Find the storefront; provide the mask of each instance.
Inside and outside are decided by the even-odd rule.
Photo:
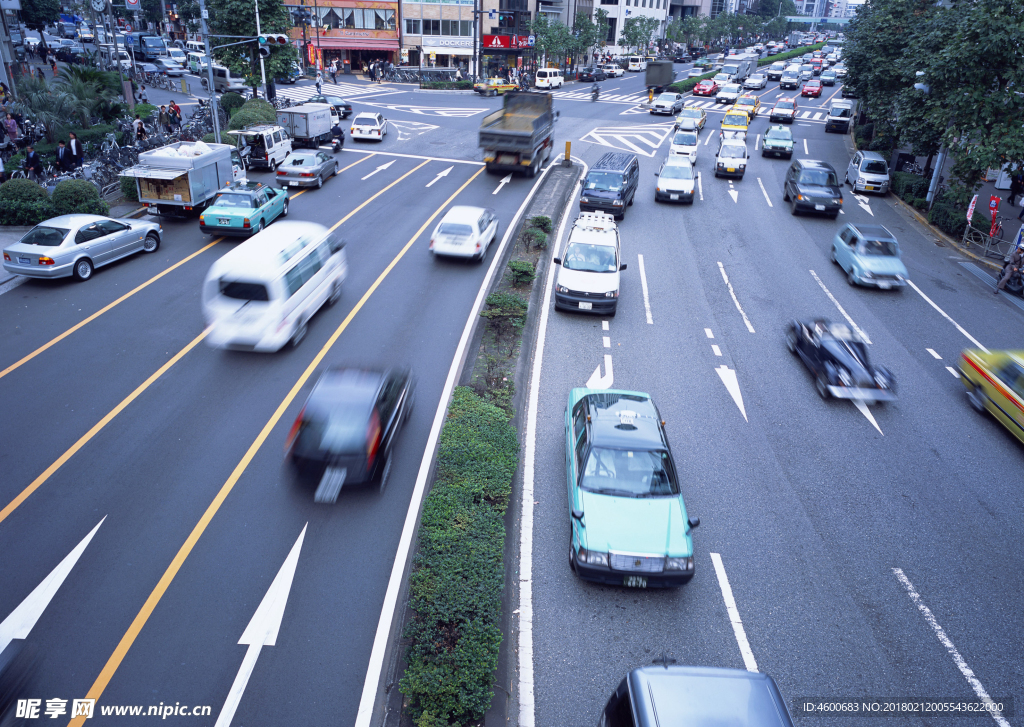
[[[484,35],[482,39],[481,56],[481,65],[484,77],[508,77],[510,72],[514,75],[525,72],[531,76],[536,72],[536,55],[533,47],[534,43],[534,36],[520,35]]]
[[[422,53],[422,67],[445,68],[461,68],[465,73],[472,61],[473,51],[473,38],[451,37],[425,37]]]
[[[364,67],[376,61],[388,62],[398,65],[400,61],[400,44],[397,26],[398,2],[384,2],[357,0],[319,0],[314,9],[314,22],[319,18],[320,26],[307,28],[307,59],[312,64],[326,69],[335,60],[338,64],[339,70],[344,71],[347,65],[354,72],[361,72]],[[302,27],[291,28],[290,37],[302,41]]]

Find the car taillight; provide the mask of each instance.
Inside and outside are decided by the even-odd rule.
[[[290,450],[295,439],[301,427],[304,414],[304,407],[303,407],[290,430],[286,439],[285,448],[286,453]]]
[[[8,253],[4,252],[4,254],[3,256],[5,261],[11,261],[11,258]]]
[[[38,259],[38,265],[54,265],[55,261],[50,257],[40,256]]]
[[[315,175],[311,173],[302,173],[301,172],[300,177],[307,178],[311,178]]]
[[[431,251],[434,247],[435,241],[433,237],[430,239],[429,248]],[[5,259],[9,259],[6,254],[5,252]]]
[[[284,176],[288,173],[287,172],[283,171],[277,171],[277,176]]]
[[[371,469],[380,445],[381,431],[378,414],[376,410],[372,410],[371,416],[367,430],[366,440],[367,444],[367,470]]]
[[[244,218],[243,223],[243,227],[245,228],[249,228],[251,227],[251,223],[249,218]]]
[[[200,215],[199,220],[201,225],[204,224],[205,224],[205,215]]]

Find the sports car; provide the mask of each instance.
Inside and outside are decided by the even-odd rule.
[[[959,367],[962,382],[966,388],[968,399],[974,409],[980,413],[989,412],[1015,436],[1024,443],[1024,350],[983,352],[974,348],[962,351]]]
[[[895,380],[887,368],[870,364],[865,340],[844,323],[833,323],[826,319],[792,320],[786,331],[787,346],[792,353],[797,354],[814,377],[817,391],[824,400],[831,397],[873,403],[895,400]]]
[[[693,94],[699,96],[714,96],[718,93],[720,88],[717,82],[712,79],[706,79],[696,84],[693,90]]]

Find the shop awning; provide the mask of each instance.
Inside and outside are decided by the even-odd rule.
[[[472,56],[473,52],[472,48],[454,47],[436,47],[424,46],[423,49],[424,54],[434,53],[437,55],[449,55]]]
[[[376,50],[398,51],[400,47],[398,39],[375,38],[332,38],[322,37],[318,40],[315,40],[312,44],[317,47],[333,49]]]

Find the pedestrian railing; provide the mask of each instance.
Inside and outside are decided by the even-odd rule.
[[[1011,253],[1013,245],[1012,239],[1004,239],[1005,234],[1001,223],[997,228],[995,237],[988,233],[968,225],[963,236],[962,244],[965,248],[973,250],[984,257],[990,257],[1002,260]]]

